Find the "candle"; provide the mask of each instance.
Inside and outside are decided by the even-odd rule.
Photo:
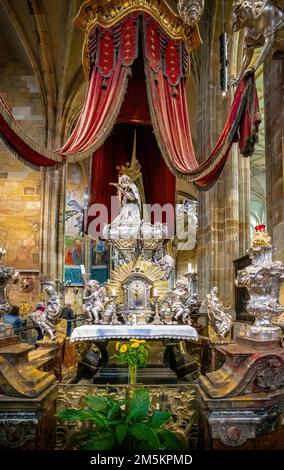
[[[192,263],[188,263],[188,273],[192,273],[193,271],[192,267]]]
[[[79,266],[81,267],[81,273],[82,275],[86,273],[85,268],[85,266],[83,265]]]
[[[112,296],[116,296],[116,290],[114,287],[111,292],[112,292]]]
[[[153,288],[153,297],[157,297],[158,293],[157,294],[157,289],[155,288]]]

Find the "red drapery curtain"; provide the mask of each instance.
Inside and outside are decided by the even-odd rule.
[[[206,190],[212,186],[221,173],[233,142],[238,140],[241,153],[251,156],[257,137],[260,118],[256,88],[253,74],[248,75],[242,79],[237,88],[228,118],[223,131],[214,149],[201,165],[197,163],[192,143],[185,88],[188,63],[188,54],[182,41],[173,40],[167,36],[153,18],[143,13],[143,44],[148,96],[153,127],[161,153],[170,170],[177,176],[193,182],[199,189]],[[90,45],[92,72],[84,106],[76,126],[70,138],[59,152],[65,155],[87,155],[101,145],[117,119],[126,88],[131,66],[138,53],[138,14],[132,14],[110,29],[96,28],[92,34]],[[121,119],[125,120],[125,104],[122,109]],[[137,92],[134,87],[133,98]],[[135,110],[135,106],[130,106],[130,109]]]
[[[256,141],[260,119],[257,94],[253,74],[247,75],[238,85],[227,121],[215,147],[209,156],[200,166],[197,162],[192,144],[188,110],[187,105],[185,84],[187,71],[187,55],[182,42],[173,40],[165,36],[158,24],[148,15],[144,15],[144,24],[143,28],[144,36],[145,67],[147,80],[148,96],[154,130],[159,146],[167,164],[176,176],[192,181],[200,189],[207,189],[212,186],[222,171],[233,142],[239,139],[240,151],[245,155],[251,155]]]
[[[135,129],[137,142],[136,146],[137,152],[137,157],[141,165],[146,201],[149,204],[157,203],[161,205],[170,204],[174,207],[175,203],[176,180],[174,175],[170,172],[163,159],[152,131],[152,127],[143,125],[137,126],[130,124],[117,124],[112,133],[98,150],[94,154],[92,160],[91,186],[90,193],[90,206],[93,204],[102,204],[108,209],[108,222],[111,222],[111,197],[116,195],[116,188],[108,184],[111,182],[117,182],[118,172],[118,167],[131,162],[134,133]],[[94,213],[89,219],[89,223],[94,217]]]
[[[117,122],[128,123],[134,123],[140,125],[145,125],[152,126],[147,94],[145,77],[143,55],[141,50],[138,57],[133,63],[131,77],[129,80],[126,94],[118,117]]]
[[[108,209],[108,222],[111,222],[111,196],[116,196],[116,188],[108,184],[111,182],[117,182],[118,171],[117,167],[131,161],[132,148],[133,144],[133,134],[127,126],[117,124],[112,133],[98,150],[94,154],[92,160],[91,189],[90,187],[90,206],[93,204],[102,204]],[[91,217],[89,221],[90,222],[93,217]]]
[[[107,29],[100,27],[96,28],[92,34],[90,44],[91,64],[92,70],[86,97],[82,111],[75,127],[70,137],[64,145],[57,152],[66,155],[75,155],[86,156],[100,147],[113,127],[119,113],[126,90],[132,64],[138,53],[138,14],[132,14],[111,28]]]
[[[137,157],[141,165],[146,201],[148,204],[152,204],[156,203],[161,205],[170,204],[175,207],[176,178],[169,170],[165,163],[158,147],[156,139],[150,126],[139,126],[137,129]],[[165,222],[165,220],[161,220],[161,222]]]
[[[129,82],[126,95],[118,118],[118,122],[128,123],[128,133],[133,136],[136,129],[136,152],[137,158],[141,166],[143,177],[143,184],[145,192],[146,203],[151,204],[157,203],[162,206],[168,203],[175,206],[176,179],[165,163],[158,146],[153,131],[147,95],[143,57],[142,52],[132,66],[132,76]],[[122,134],[122,138],[125,139],[125,134]],[[120,125],[119,129],[124,128]]]
[[[36,170],[53,167],[53,168],[62,165],[62,157],[58,156],[56,153],[45,150],[38,145],[26,134],[13,117],[11,112],[0,93],[0,138],[15,156],[25,164]]]

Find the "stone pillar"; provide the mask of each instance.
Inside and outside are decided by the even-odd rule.
[[[284,246],[283,242],[284,224],[284,121],[284,60],[274,60],[270,59],[265,62],[264,73],[265,111],[266,153],[267,196],[267,211],[268,231],[273,235],[273,243],[277,250],[277,258],[284,262]]]
[[[40,264],[41,272],[46,279],[53,280],[57,278],[62,278],[63,266],[63,258],[64,228],[63,217],[59,214],[63,214],[65,206],[65,194],[64,190],[65,186],[65,170],[64,167],[58,170],[51,170],[45,174],[43,179],[42,198],[41,234],[41,255]]]
[[[237,148],[234,144],[219,180],[208,192],[200,193],[199,200],[198,235],[198,265],[200,298],[203,299],[215,284],[219,289],[220,297],[226,304],[234,306],[234,273],[233,260],[245,254],[245,250],[249,245],[249,163],[240,156]],[[206,158],[215,144],[222,130],[229,112],[233,94],[231,89],[226,98],[222,96],[219,81],[219,71],[220,67],[219,54],[219,37],[222,31],[222,20],[221,3],[216,1],[207,3],[205,8],[202,31],[203,44],[201,54],[201,76],[199,93],[200,97],[200,102],[198,126],[198,158],[200,163]],[[230,56],[236,63],[239,59],[239,54],[235,52],[235,42],[231,40]],[[231,11],[231,1],[226,6],[226,17],[230,17]],[[230,71],[234,75],[236,66],[234,62]]]
[[[284,94],[284,60],[277,60],[268,59],[265,64],[264,69],[264,87],[265,109],[266,156],[266,185],[267,215],[268,231],[272,236],[273,244],[276,249],[277,259],[284,261],[284,194]],[[284,290],[282,285],[280,296],[280,302],[284,304]]]

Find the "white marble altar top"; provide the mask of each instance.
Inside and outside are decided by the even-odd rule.
[[[71,336],[71,342],[76,341],[85,341],[111,339],[129,339],[133,338],[140,339],[185,339],[198,340],[198,333],[192,326],[186,325],[155,325],[147,324],[145,325],[83,325],[74,329]]]

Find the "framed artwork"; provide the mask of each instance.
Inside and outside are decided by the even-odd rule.
[[[81,270],[80,266],[84,263],[84,252],[83,225],[83,212],[86,196],[86,175],[83,166],[78,163],[69,163],[67,170],[66,193],[66,201],[64,217],[65,225],[64,250],[64,281],[71,281],[71,285],[79,286],[83,286],[83,280],[81,276]]]
[[[104,284],[107,280],[109,276],[109,248],[106,243],[102,240],[98,239],[99,240],[92,240],[90,257],[91,263],[91,279],[97,280],[100,284]]]

